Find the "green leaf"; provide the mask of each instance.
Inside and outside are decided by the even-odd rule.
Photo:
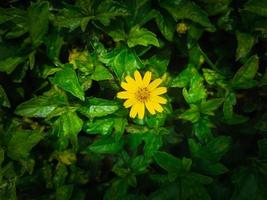
[[[255,76],[258,70],[259,66],[259,60],[258,56],[254,55],[255,56],[250,57],[242,67],[238,70],[233,78],[231,83],[234,88],[239,89],[245,89],[250,88],[256,85],[256,81],[252,80]]]
[[[160,5],[164,8],[172,15],[175,20],[176,21],[184,19],[188,19],[193,21],[194,22],[198,23],[207,28],[207,30],[212,32],[215,31],[215,28],[211,23],[208,17],[207,13],[194,3],[190,1],[184,0],[179,0],[169,1],[165,0],[160,3]]]
[[[159,43],[155,34],[147,29],[145,28],[141,28],[138,26],[136,26],[132,28],[131,29],[128,36],[127,43],[130,48],[135,46],[140,45],[144,46],[153,45],[157,47],[159,47]]]
[[[2,86],[1,84],[0,86],[0,108],[2,106],[6,107],[10,107],[10,103],[6,93],[3,87]]]
[[[91,134],[96,134],[107,135],[111,134],[114,126],[114,120],[111,118],[108,118],[104,119],[97,119],[93,121],[90,121],[86,122],[83,129],[86,133]]]
[[[249,0],[244,6],[244,10],[246,10],[256,14],[259,15],[266,17],[267,17],[267,0]]]
[[[214,112],[212,112],[219,108],[222,104],[224,100],[223,98],[214,98],[216,99],[212,99],[207,101],[203,101],[200,106],[201,107],[200,109],[203,114],[210,115],[214,115]]]
[[[22,130],[13,130],[12,133],[11,139],[9,141],[7,145],[7,154],[11,159],[19,161],[20,160],[26,159],[29,157],[31,149],[35,146],[43,139],[43,135],[38,131]]]
[[[236,96],[234,92],[228,92],[226,95],[225,100],[223,106],[224,118],[226,119],[227,123],[232,124],[238,124],[243,123],[248,120],[248,118],[244,116],[238,115],[234,113],[233,106],[236,105]]]
[[[256,124],[255,123],[255,128],[261,131],[266,132],[267,132],[267,113],[264,113],[260,118],[260,120],[259,118]]]
[[[88,118],[101,117],[111,114],[115,112],[119,109],[119,103],[115,101],[105,99],[97,98],[87,98],[80,108],[78,110],[80,113],[88,117]]]
[[[172,155],[165,152],[162,152],[158,151],[153,156],[158,165],[164,169],[168,172],[168,176],[170,181],[174,181],[178,176],[181,176],[188,172],[190,170],[192,162],[190,159],[184,158],[182,160],[177,158]]]
[[[175,25],[176,25],[174,20],[169,15],[165,14],[158,13],[156,17],[156,22],[159,29],[163,36],[169,41],[173,41],[174,34],[175,30]]]
[[[193,123],[197,122],[199,120],[200,116],[200,112],[199,107],[193,104],[191,104],[190,107],[191,108],[187,110],[180,115],[179,116],[180,119],[182,119],[190,121]]]
[[[109,22],[116,17],[120,16],[124,16],[128,14],[126,8],[119,2],[112,0],[104,0],[103,2],[102,0],[95,11],[95,15],[94,18],[100,21],[103,25],[107,26],[111,23]]]
[[[238,45],[237,47],[236,54],[236,60],[240,60],[238,59],[243,58],[248,55],[248,54],[253,46],[255,42],[255,38],[250,34],[246,33],[238,32],[236,33]]]
[[[96,65],[95,69],[92,75],[91,76],[92,79],[97,81],[108,80],[113,79],[113,77],[111,73],[110,73],[108,69],[101,64],[97,64],[99,65]]]
[[[200,141],[205,142],[209,141],[212,137],[212,133],[211,129],[213,126],[210,121],[208,117],[206,116],[201,116],[198,121],[193,124],[192,131],[195,135]]]
[[[113,138],[109,137],[102,137],[94,142],[94,143],[89,146],[89,150],[90,150],[96,153],[108,153],[106,154],[118,153],[122,149],[124,142],[123,144],[123,140],[117,141]]]
[[[73,185],[65,185],[63,186],[62,186],[56,189],[56,200],[71,200],[74,187]]]
[[[46,95],[35,97],[17,106],[15,113],[18,115],[28,117],[40,117],[44,118],[46,117],[54,111],[58,106],[66,104],[66,99],[58,93],[49,93],[51,94],[50,96],[48,92],[47,95]]]
[[[266,161],[267,157],[267,139],[260,139],[262,140],[258,140],[258,144],[259,154],[260,157],[265,159]],[[1,164],[1,160],[0,162]]]
[[[207,94],[206,95],[206,90],[203,83],[203,78],[198,74],[194,75],[196,76],[191,77],[190,82],[190,87],[188,91],[186,88],[185,89],[184,87],[182,92],[185,99],[188,104],[198,103],[199,102],[206,98]]]
[[[211,85],[217,84],[221,83],[224,79],[224,76],[213,70],[205,68],[202,69],[204,77],[207,83]]]
[[[146,135],[141,138],[144,139],[145,142],[144,151],[146,157],[150,157],[153,156],[156,151],[163,145],[162,136],[154,133],[156,132],[154,131],[150,131],[145,133],[145,134]],[[138,140],[138,138],[134,138],[136,139]],[[138,142],[138,141],[134,141],[134,142]],[[139,141],[140,143],[142,140]]]
[[[177,87],[181,88],[186,87],[190,84],[191,77],[197,75],[198,73],[197,69],[191,65],[188,66],[188,67],[181,72],[174,78],[173,79],[170,85],[172,87]]]
[[[72,65],[66,64],[62,70],[57,72],[54,77],[50,79],[52,83],[56,85],[66,91],[70,93],[74,96],[84,101],[85,97],[84,96],[84,92],[80,84],[77,76],[75,71],[72,69]]]
[[[12,73],[18,65],[25,61],[26,60],[25,57],[19,56],[11,56],[13,57],[9,57],[2,60],[0,60],[0,72],[6,72],[8,74]]]
[[[49,3],[46,1],[42,1],[32,4],[28,11],[28,21],[30,37],[34,46],[38,46],[42,41],[44,36],[46,33],[48,29],[49,17]]]
[[[104,200],[115,200],[124,199],[129,187],[128,183],[126,179],[115,179],[112,183],[112,184],[107,190],[105,193]]]
[[[146,63],[148,66],[150,71],[158,77],[163,75],[167,70],[170,60],[170,52],[168,51],[160,51],[158,54],[154,55],[147,60]]]
[[[114,118],[114,128],[115,140],[119,141],[125,131],[125,129],[128,124],[128,123],[127,119],[123,118]]]
[[[46,37],[45,43],[47,47],[47,54],[49,58],[53,61],[58,61],[60,54],[61,48],[64,42],[64,39],[62,35],[61,36],[59,32],[54,32],[50,34]]]
[[[133,50],[123,46],[116,48],[104,55],[101,55],[100,60],[101,61],[105,64],[111,67],[114,71],[117,77],[122,81],[126,75],[131,75],[135,72],[134,71],[143,67],[143,63]]]
[[[191,139],[188,141],[192,157],[194,158],[198,158],[202,160],[208,160],[214,162],[218,162],[221,158],[230,148],[230,146],[231,142],[230,137],[224,136],[218,136],[220,137],[213,138],[208,141],[205,145],[200,144],[202,143],[197,143],[195,140]]]
[[[74,6],[66,5],[64,8],[59,10],[58,14],[55,18],[54,22],[55,26],[69,28],[71,32],[72,31],[79,27],[84,16],[82,14],[81,10],[78,8]]]
[[[61,115],[55,122],[55,124],[53,128],[53,134],[57,135],[59,137],[65,138],[63,137],[72,138],[76,138],[76,137],[81,130],[82,130],[83,122],[78,116],[76,113],[76,112],[71,111],[67,111]]]

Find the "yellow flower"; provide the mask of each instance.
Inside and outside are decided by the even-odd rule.
[[[128,76],[125,77],[126,82],[122,82],[121,87],[127,91],[118,92],[117,97],[121,99],[128,99],[124,103],[124,107],[127,108],[131,107],[130,114],[130,118],[135,118],[138,113],[138,119],[143,119],[145,114],[145,108],[153,115],[157,112],[162,112],[163,110],[161,104],[166,104],[167,100],[159,95],[163,94],[167,92],[167,87],[157,87],[162,83],[162,79],[158,78],[151,82],[152,73],[148,71],[145,74],[143,78],[139,72],[135,70],[134,75],[134,80],[132,77]]]

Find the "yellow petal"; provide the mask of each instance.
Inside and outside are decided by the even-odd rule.
[[[131,109],[130,112],[130,116],[131,118],[135,118],[137,114],[138,111],[137,106],[139,104],[134,104]]]
[[[152,90],[159,86],[162,82],[162,79],[158,78],[159,79],[156,79],[148,85],[148,89]]]
[[[148,71],[147,71],[144,76],[143,79],[143,83],[144,87],[147,87],[149,84],[151,80],[152,73]]]
[[[126,91],[121,91],[123,92],[118,92],[117,95],[118,98],[123,99],[128,99],[133,97],[133,94]]]
[[[125,108],[128,108],[132,106],[135,102],[133,98],[129,99],[128,99],[123,103],[125,104],[123,104]]]
[[[160,96],[154,96],[151,98],[153,102],[156,102],[162,104],[166,104],[167,102],[168,101],[164,98]]]
[[[131,77],[129,75],[125,77],[125,79],[127,82],[127,83],[131,84],[135,84],[135,80]]]
[[[167,92],[167,88],[165,87],[159,87],[157,89],[156,87],[153,91],[152,89],[152,92],[154,95],[159,95],[163,94]]]
[[[156,111],[161,112],[163,111],[163,109],[161,105],[159,103],[153,102],[153,106]]]
[[[155,114],[155,109],[154,111],[153,103],[150,101],[146,101],[145,104],[146,107],[149,112],[153,115]]]
[[[122,82],[121,85],[122,88],[130,92],[134,92],[133,89],[134,91],[136,87],[135,84],[125,83],[127,82]]]
[[[139,103],[138,106],[138,117],[139,119],[143,119],[144,117],[145,111],[145,107],[144,103]]]
[[[142,83],[142,77],[139,71],[136,70],[134,73],[135,80],[138,84]]]

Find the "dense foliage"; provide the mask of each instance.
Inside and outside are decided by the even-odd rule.
[[[267,200],[267,90],[267,53],[267,0],[75,0],[45,0],[29,1],[7,0],[0,2],[0,181],[0,200],[7,200],[50,200],[84,200],[88,199],[123,200],[247,200]],[[151,71],[154,79],[160,77],[164,80],[163,85],[168,88],[168,93],[163,97],[169,100],[164,107],[164,112],[153,115],[147,113],[143,120],[129,118],[129,110],[123,107],[123,102],[115,96],[121,89],[120,84],[127,74],[131,76],[136,69],[143,74],[147,71]]]

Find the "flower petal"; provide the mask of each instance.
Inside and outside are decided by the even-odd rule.
[[[149,84],[147,88],[151,90],[153,90],[157,87],[162,83],[162,79],[158,78],[159,79],[156,79],[152,82]]]
[[[138,117],[139,119],[143,119],[144,117],[145,111],[145,107],[144,103],[139,103],[138,106]]]
[[[135,80],[131,77],[128,75],[125,77],[126,82],[130,84],[135,84]]]
[[[133,97],[133,94],[126,91],[121,91],[123,92],[118,92],[117,95],[118,98],[123,99],[128,99]]]
[[[135,118],[138,112],[138,108],[137,105],[139,104],[134,104],[131,109],[130,112],[130,116],[131,118]]]
[[[161,112],[163,111],[163,109],[161,105],[159,103],[153,102],[153,106],[156,111]]]
[[[167,102],[168,101],[164,98],[160,96],[155,96],[151,97],[152,101],[155,102],[162,104],[166,104]]]
[[[152,74],[150,71],[147,71],[144,76],[143,79],[143,83],[144,87],[147,87],[149,84],[151,80]]]
[[[122,82],[121,85],[122,88],[130,92],[134,92],[134,91],[136,88],[135,84],[125,83],[127,82]]]
[[[136,101],[132,98],[129,99],[128,99],[124,102],[123,106],[126,108],[128,108],[132,106],[135,102]]]
[[[145,104],[146,107],[149,112],[153,115],[156,113],[154,109],[153,104],[151,101],[146,101]]]
[[[156,87],[153,91],[152,89],[152,92],[154,95],[159,95],[163,94],[167,92],[167,88],[165,87],[159,87],[157,89]]]
[[[139,71],[136,70],[134,73],[135,80],[138,84],[142,83],[142,77]]]

